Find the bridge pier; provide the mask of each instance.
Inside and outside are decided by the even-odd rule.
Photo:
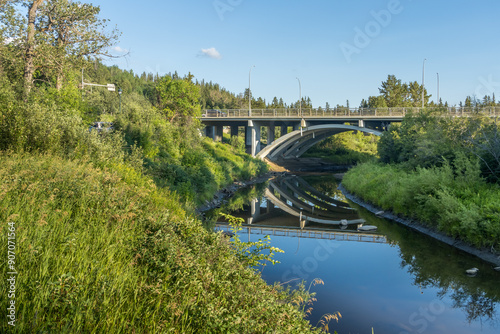
[[[272,144],[275,140],[275,126],[273,125],[271,125],[267,127],[268,132],[267,145],[268,145]]]
[[[222,142],[223,136],[223,126],[219,125],[221,126],[215,126],[215,136],[214,140],[220,142]]]
[[[247,153],[253,156],[260,152],[261,148],[261,132],[259,123],[248,120],[248,124],[245,128],[245,140]]]
[[[232,125],[231,127],[230,125],[231,137],[235,136],[238,136],[239,134],[239,127],[237,126]]]
[[[205,129],[205,135],[213,140],[215,139],[215,127],[213,126],[206,126]]]
[[[288,132],[288,126],[286,125],[282,125],[281,128],[281,134],[279,135],[283,136],[287,134]]]

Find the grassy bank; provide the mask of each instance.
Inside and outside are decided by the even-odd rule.
[[[445,162],[442,167],[419,168],[411,170],[395,165],[387,165],[376,163],[368,163],[360,165],[352,169],[344,176],[343,184],[346,189],[365,200],[383,208],[408,217],[414,218],[451,236],[467,242],[476,247],[492,247],[500,250],[500,187],[496,184],[487,183],[480,175],[480,168],[468,159],[462,158],[456,158],[453,166]]]
[[[361,162],[373,161],[377,155],[377,146],[378,138],[377,136],[367,135],[361,132],[344,132],[328,138],[322,141],[308,150],[302,157],[320,158],[338,165],[354,165]]]
[[[262,333],[273,332],[289,333],[310,331],[310,325],[304,320],[300,301],[307,296],[298,292],[291,294],[266,285],[256,272],[243,266],[235,257],[232,249],[220,235],[207,232],[196,219],[189,217],[179,204],[178,196],[166,189],[158,188],[152,180],[123,165],[98,168],[89,163],[70,161],[52,155],[2,154],[0,158],[0,244],[7,245],[8,222],[15,223],[15,268],[18,272],[15,295],[16,315],[16,327],[8,326],[6,320],[0,323],[0,331],[29,332],[49,332],[156,333],[163,332],[186,333]],[[7,273],[4,269],[0,275],[2,291],[7,291]],[[0,258],[2,268],[6,268],[7,247],[2,247]],[[3,297],[0,306],[5,311],[9,299]]]

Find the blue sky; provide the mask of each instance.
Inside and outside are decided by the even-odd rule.
[[[437,72],[440,80],[440,97],[453,105],[465,100],[466,95],[481,97],[494,93],[500,100],[500,2],[496,0],[461,1],[401,0],[312,0],[308,1],[288,0],[187,0],[154,0],[93,0],[93,4],[101,7],[101,17],[110,19],[110,27],[115,25],[123,33],[116,47],[130,52],[126,58],[106,62],[137,73],[148,72],[163,74],[175,71],[182,75],[191,72],[197,80],[213,81],[235,93],[242,93],[248,86],[250,69],[253,65],[251,81],[253,97],[261,96],[270,102],[274,96],[281,97],[288,103],[299,99],[299,86],[296,77],[300,78],[303,96],[310,96],[314,106],[345,104],[347,99],[352,107],[358,106],[361,100],[377,94],[381,83],[391,73],[404,82],[417,81],[421,84],[423,63],[425,58],[425,86],[435,101],[437,94]]]

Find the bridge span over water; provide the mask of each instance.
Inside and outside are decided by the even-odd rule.
[[[221,141],[224,129],[230,129],[230,136],[237,136],[242,128],[245,135],[245,141],[247,152],[254,156],[261,152],[262,148],[271,146],[275,141],[290,149],[293,140],[306,135],[301,142],[305,145],[293,146],[299,156],[315,143],[332,135],[346,131],[361,131],[378,135],[393,122],[401,122],[408,109],[403,108],[397,108],[383,111],[374,110],[358,112],[349,109],[325,111],[314,109],[284,109],[232,110],[204,110],[201,121],[205,126],[205,135],[217,141]],[[284,152],[281,146],[279,152],[292,156],[292,151],[288,150]],[[262,134],[265,130],[267,134],[266,142],[262,143]],[[281,139],[287,135],[290,142],[285,142]],[[276,141],[279,133],[280,141]],[[273,153],[272,157],[277,156]],[[262,158],[266,157],[261,154]]]
[[[300,109],[241,109],[203,110],[201,120],[205,127],[205,135],[217,141],[221,141],[223,136],[224,128],[229,129],[231,136],[237,136],[242,128],[245,135],[245,141],[247,152],[254,156],[273,160],[299,157],[317,142],[338,133],[348,131],[360,131],[371,134],[380,135],[391,123],[401,122],[408,112],[419,113],[421,108],[382,108],[370,109],[366,108]],[[464,117],[479,113],[494,117],[500,116],[500,108],[488,107],[480,110],[461,108],[447,108],[450,116]],[[267,135],[266,142],[262,140],[263,130]]]

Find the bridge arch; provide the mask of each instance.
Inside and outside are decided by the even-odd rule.
[[[383,133],[382,132],[367,128],[342,124],[324,124],[322,125],[316,125],[296,130],[285,135],[276,140],[270,145],[261,150],[256,156],[257,157],[263,160],[266,158],[272,161],[274,161],[280,158],[298,158],[309,149],[317,143],[333,135],[348,131],[359,131],[379,136]]]

